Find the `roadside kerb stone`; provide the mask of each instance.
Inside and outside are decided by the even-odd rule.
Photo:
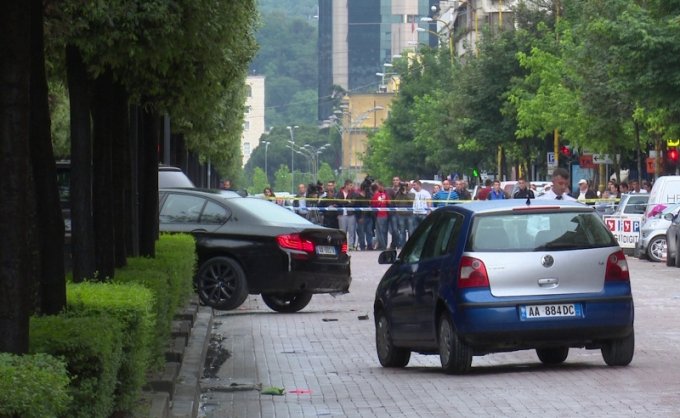
[[[213,318],[213,311],[211,307],[200,306],[194,324],[182,357],[181,365],[175,386],[170,412],[170,417],[193,418],[197,416],[201,391],[200,386],[200,380],[209,344]]]

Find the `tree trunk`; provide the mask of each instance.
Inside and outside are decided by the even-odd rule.
[[[4,4],[0,16],[0,91],[0,166],[3,170],[0,180],[2,199],[0,206],[0,318],[0,352],[9,352],[19,354],[27,352],[29,343],[30,289],[35,280],[33,264],[34,207],[33,181],[31,172],[29,143],[30,81],[30,24],[31,2],[11,1]]]
[[[95,267],[94,228],[92,214],[92,152],[91,129],[89,107],[89,83],[85,66],[80,51],[73,45],[68,45],[66,49],[66,62],[70,107],[71,151],[71,204],[73,281],[78,282],[95,277]]]
[[[126,90],[122,85],[114,83],[111,99],[112,103],[112,111],[113,125],[111,129],[113,136],[112,158],[113,180],[112,184],[114,196],[113,202],[114,208],[114,221],[115,246],[114,250],[116,267],[122,267],[126,265],[127,249],[127,229],[130,222],[129,210],[131,195],[130,144],[128,112],[128,98]]]
[[[130,166],[129,170],[131,178],[129,196],[127,203],[126,210],[129,220],[126,231],[126,236],[128,256],[136,257],[140,255],[139,241],[140,235],[139,219],[140,211],[139,201],[138,197],[139,193],[139,122],[138,124],[140,113],[139,106],[135,105],[129,106],[130,124],[129,131],[130,137],[129,158]]]
[[[112,102],[113,88],[113,80],[111,72],[107,71],[94,81],[93,99],[91,108],[93,127],[93,204],[96,265],[99,281],[114,278],[115,266],[114,200],[114,189],[112,169],[113,129],[113,115],[114,111]]]
[[[30,151],[35,189],[40,194],[40,204],[36,206],[38,231],[40,232],[39,241],[40,260],[39,267],[39,305],[41,314],[56,314],[64,309],[66,302],[66,293],[64,255],[64,224],[60,206],[55,160],[52,148],[48,102],[48,90],[44,62],[43,21],[42,0],[31,0],[31,99],[30,122]]]
[[[140,213],[139,217],[140,225],[140,256],[155,257],[155,242],[158,236],[158,149],[161,119],[158,115],[150,111],[142,110],[141,115],[141,130],[142,134],[140,138],[139,179]]]

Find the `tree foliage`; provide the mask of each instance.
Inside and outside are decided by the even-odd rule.
[[[626,0],[571,1],[525,0],[514,6],[515,30],[501,30],[487,26],[482,28],[483,37],[472,54],[469,50],[452,65],[446,61],[447,51],[423,49],[414,57],[400,60],[394,67],[400,77],[400,88],[385,126],[369,140],[369,152],[364,161],[369,171],[386,178],[394,174],[405,176],[458,173],[469,174],[471,168],[494,171],[500,163],[501,176],[527,172],[531,165],[545,174],[545,151],[552,151],[552,133],[557,130],[562,141],[576,150],[623,155],[622,165],[641,167],[641,160],[651,145],[661,138],[679,137],[680,69],[677,52],[680,38],[680,3],[657,0],[638,2]],[[406,164],[399,154],[410,156]]]

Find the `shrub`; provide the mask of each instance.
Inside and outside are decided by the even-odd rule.
[[[171,235],[163,234],[158,242],[156,258],[147,258],[141,257],[128,259],[128,265],[118,270],[113,281],[119,283],[136,283],[144,286],[151,290],[155,297],[153,307],[156,317],[156,326],[152,348],[152,364],[153,368],[159,368],[164,361],[164,353],[170,333],[172,320],[176,311],[185,305],[193,291],[192,283],[195,260],[195,246],[193,238],[189,235],[181,234]]]
[[[103,316],[85,317],[68,317],[60,315],[58,316],[32,317],[30,327],[30,350],[34,353],[46,353],[65,358],[69,374],[72,378],[69,393],[73,400],[65,416],[89,418],[107,417],[113,413],[116,378],[122,359],[122,333],[120,321]]]
[[[122,349],[124,360],[118,374],[118,382],[115,393],[115,409],[119,411],[126,411],[131,409],[138,398],[145,381],[146,371],[149,367],[152,345],[152,337],[155,331],[155,317],[152,311],[154,303],[154,297],[151,291],[142,285],[136,284],[119,285],[119,284],[86,282],[78,284],[68,284],[67,289],[67,312],[69,316],[101,316],[114,318],[121,322],[123,332]]]
[[[46,354],[41,354],[18,356],[6,353],[0,353],[0,406],[0,416],[13,416],[29,418],[57,417],[65,412],[71,400],[68,391],[69,378],[64,361]]]

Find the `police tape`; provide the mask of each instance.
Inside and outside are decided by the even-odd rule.
[[[325,198],[286,197],[275,197],[271,198],[265,197],[260,198],[271,201],[281,205],[288,202],[302,201],[321,202],[326,202],[329,204],[352,202],[349,204],[353,204],[358,202],[367,203],[371,200],[363,199],[353,199]],[[578,202],[589,204],[595,204],[612,206],[616,206],[620,202],[619,198],[614,199],[608,198],[603,199],[592,199],[578,200]],[[468,203],[479,200],[463,200],[457,199],[441,200],[427,199],[422,201],[424,202],[432,204],[453,204]],[[404,203],[402,202],[413,203],[413,199],[407,200],[392,200],[388,201],[388,204],[393,204],[396,202]],[[628,206],[646,206],[646,203],[641,203],[639,204],[631,204]],[[521,200],[526,198],[514,198],[512,199],[504,199],[507,200]],[[537,200],[543,201],[539,197]]]
[[[305,207],[283,206],[283,207],[296,212],[312,211],[325,212],[343,212],[345,209],[349,212],[358,212],[356,211],[365,212],[412,212],[415,210],[412,208],[390,207],[383,208],[365,207],[314,207],[316,206]],[[438,208],[428,208],[425,210],[430,211]]]

